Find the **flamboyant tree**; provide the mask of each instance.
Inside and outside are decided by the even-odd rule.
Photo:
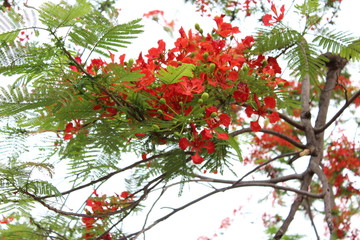
[[[356,107],[360,104],[360,90],[354,85],[346,68],[347,62],[360,60],[360,45],[357,37],[331,28],[341,1],[303,0],[287,5],[279,1],[194,1],[203,15],[218,10],[225,14],[212,16],[216,27],[207,34],[198,23],[191,29],[179,28],[179,34],[170,47],[160,38],[157,45],[132,60],[117,51],[127,45],[142,32],[141,19],[118,24],[114,1],[104,1],[96,6],[85,0],[77,0],[75,4],[46,2],[39,9],[28,5],[17,9],[7,3],[0,15],[0,73],[14,81],[9,87],[1,87],[0,104],[1,128],[0,162],[1,210],[0,232],[3,239],[138,239],[148,230],[180,211],[215,194],[227,191],[243,191],[242,187],[257,186],[273,189],[272,196],[278,204],[288,208],[288,215],[262,216],[268,232],[275,239],[298,239],[299,235],[285,236],[297,212],[306,214],[319,240],[318,228],[313,220],[315,215],[322,215],[332,239],[357,238],[359,231],[352,223],[352,218],[359,213],[359,187],[355,185],[360,173],[359,146],[346,133],[347,126],[357,127]],[[198,183],[215,183],[204,196],[195,198],[153,222],[147,223],[148,212],[140,212],[147,196],[157,195],[149,211],[151,212],[165,192],[172,187]],[[255,34],[240,38],[241,21],[237,24],[242,12],[248,17],[259,17],[259,28]],[[121,226],[135,213],[144,214],[144,226],[136,232],[129,232]],[[300,20],[301,29],[292,28],[286,21],[287,14],[293,18],[292,10]],[[119,189],[108,183],[114,180],[127,182],[127,189]],[[68,199],[74,195],[84,203],[76,209]],[[240,164],[254,167],[245,174],[232,164]],[[158,19],[164,12],[155,10],[143,16]],[[100,192],[108,186],[116,192],[111,197]],[[64,177],[61,185],[51,178],[60,172]],[[251,136],[247,144],[237,138],[244,135]],[[221,224],[222,229],[231,223],[228,217]],[[46,210],[46,214],[35,214],[39,208]],[[290,70],[291,75],[283,75],[285,67]],[[207,172],[218,173],[213,179]],[[334,106],[336,110],[329,115],[329,109]],[[123,179],[124,172],[130,172],[127,178]],[[165,22],[172,29],[173,22]]]

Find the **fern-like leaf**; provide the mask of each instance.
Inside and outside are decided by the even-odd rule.
[[[72,26],[79,21],[78,19],[83,17],[91,11],[91,4],[85,0],[77,0],[75,5],[70,5],[65,1],[61,1],[58,5],[51,2],[47,2],[40,6],[40,21],[47,26],[51,28],[55,28],[56,29],[61,27]]]
[[[256,40],[252,50],[254,52],[257,54],[262,54],[268,52],[281,51],[281,50],[289,48],[293,46],[301,39],[301,34],[296,31],[291,29],[285,28],[276,28],[270,29],[264,28],[259,30],[256,35]]]
[[[285,57],[288,60],[290,69],[294,70],[293,71],[293,75],[301,79],[303,79],[308,74],[312,82],[317,83],[319,77],[322,77],[324,73],[318,70],[324,66],[324,59],[317,57],[319,54],[317,51],[315,45],[309,44],[304,40],[297,43],[295,47],[291,48]]]
[[[326,52],[330,52],[334,54],[340,54],[341,57],[348,59],[352,58],[356,60],[360,60],[360,45],[359,38],[352,36],[349,32],[337,31],[333,30],[328,32],[326,31],[312,40],[320,46],[323,47]]]
[[[25,9],[20,13],[18,13],[13,10],[2,12],[4,11],[0,11],[0,43],[2,42],[9,43],[13,43],[14,41],[22,30],[31,28],[36,26],[36,16],[34,11]]]
[[[117,51],[117,48],[122,47],[126,47],[126,45],[130,43],[130,39],[136,38],[136,34],[143,32],[139,29],[143,26],[139,24],[140,19],[134,20],[124,24],[114,25],[106,18],[99,13],[93,12],[83,17],[82,21],[82,25],[75,26],[69,35],[70,37],[70,41],[80,46],[90,50],[90,54],[93,51],[103,55],[108,56],[108,51]]]
[[[320,8],[320,4],[318,0],[307,0],[303,2],[304,3],[300,5],[300,4],[295,5],[295,7],[299,12],[301,14],[306,16],[310,16],[312,14],[316,13]]]
[[[22,87],[13,87],[9,86],[7,91],[4,87],[0,87],[0,116],[9,116],[25,112],[29,110],[34,110],[43,107],[51,105],[54,101],[51,97],[48,96],[43,92],[37,94],[33,93],[29,93],[29,91],[26,87],[20,88]]]
[[[46,181],[36,180],[32,180],[28,182],[27,182],[24,190],[38,196],[54,195],[58,196],[61,194],[59,190],[53,185],[50,183]]]
[[[195,65],[191,64],[187,64],[183,63],[180,67],[175,67],[170,65],[165,69],[160,69],[158,73],[156,75],[159,79],[161,81],[165,83],[166,84],[171,84],[179,82],[183,80],[182,78],[186,76],[187,77],[192,77],[193,75],[193,70],[195,69]]]

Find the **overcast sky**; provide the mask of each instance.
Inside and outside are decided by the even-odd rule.
[[[233,218],[233,210],[242,207],[242,209],[235,217],[230,228],[226,230],[224,235],[217,238],[219,240],[233,240],[252,239],[266,239],[262,231],[262,225],[261,216],[263,212],[275,213],[278,211],[270,204],[259,204],[257,195],[263,188],[244,188],[218,194],[176,214],[165,222],[160,224],[146,234],[148,240],[196,240],[199,236],[203,235],[211,237],[215,233],[219,233],[218,229],[223,218],[229,217]],[[194,11],[194,6],[187,4],[182,0],[119,0],[120,16],[120,21],[126,22],[133,19],[140,18],[146,13],[152,10],[163,10],[165,13],[165,18],[170,21],[175,19],[175,28],[178,29],[181,25],[186,30],[192,28],[195,23],[200,23],[201,27],[206,31],[211,31],[215,24],[208,18],[202,18],[199,14]],[[146,20],[142,22],[145,24],[144,33],[127,49],[122,50],[130,57],[136,58],[141,51],[145,53],[149,48],[157,46],[157,41],[162,38],[168,43],[168,47],[171,47],[171,43],[174,39],[167,33],[163,31],[161,25],[150,20]],[[360,21],[359,16],[360,2],[348,0],[343,0],[342,8],[343,10],[339,16],[338,25],[341,29],[351,31],[360,36],[360,28],[357,26]],[[181,205],[177,200],[177,188],[169,192],[157,206],[162,207],[177,207]],[[301,219],[297,219],[292,223],[291,228],[298,230],[306,225],[307,233],[311,233],[311,227],[308,221]],[[183,197],[182,203],[186,200],[190,200],[202,193],[203,189],[196,187],[190,189]],[[254,29],[253,25],[249,24],[245,26],[239,26],[243,36],[250,35]],[[154,213],[153,220],[172,210],[168,208],[164,208]],[[133,221],[131,229],[138,230],[142,226],[142,222]],[[28,0],[29,5],[38,5],[42,1],[34,0]],[[177,30],[175,30],[174,37],[178,36]],[[109,192],[109,195],[113,192],[112,188]],[[265,193],[260,195],[265,198]]]

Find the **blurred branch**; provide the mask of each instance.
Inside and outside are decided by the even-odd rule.
[[[61,193],[60,196],[66,195],[76,191],[93,185],[97,183],[105,181],[109,179],[113,176],[119,173],[132,169],[140,164],[148,162],[159,157],[165,156],[172,153],[165,153],[156,155],[150,157],[136,162],[128,166],[108,174],[102,177],[80,186],[73,188],[72,189]],[[47,196],[39,197],[39,199],[44,199],[54,197],[58,197],[58,195],[51,195]]]
[[[336,121],[336,120],[349,106],[349,105],[355,101],[357,97],[360,97],[360,90],[358,90],[350,99],[346,101],[346,102],[338,112],[333,116],[331,120],[327,122],[324,126],[317,128],[314,129],[315,133],[320,133],[327,129],[332,123]]]
[[[286,135],[270,129],[262,129],[258,131],[260,132],[267,133],[278,137],[301,149],[305,149],[307,147]],[[231,133],[229,135],[233,136],[233,137],[244,133],[253,132],[251,128],[243,128],[245,129],[238,130]]]

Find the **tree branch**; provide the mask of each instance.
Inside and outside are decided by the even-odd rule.
[[[272,109],[266,109],[270,112],[276,112],[278,113],[280,118],[284,120],[286,122],[300,130],[305,130],[303,125],[302,124],[295,121],[288,116],[282,113],[276,111]]]
[[[331,187],[326,176],[325,175],[318,165],[314,165],[313,167],[312,165],[312,169],[319,178],[322,184],[322,188],[325,195],[324,196],[324,203],[325,219],[331,233],[334,229],[334,226],[332,212],[335,206]]]
[[[288,153],[279,155],[276,157],[264,162],[265,163],[260,164],[250,171],[241,177],[237,182],[237,183],[242,181],[243,179],[256,171],[262,167],[278,159],[289,156],[298,155],[299,155],[300,152],[295,152],[291,153]]]
[[[130,234],[123,238],[120,238],[120,240],[126,240],[134,236],[137,236],[142,233],[146,231],[147,231],[155,226],[159,223],[165,220],[176,213],[192,205],[217,193],[226,191],[232,189],[242,187],[258,186],[263,187],[271,187],[277,189],[288,191],[291,191],[299,194],[299,196],[306,196],[314,198],[322,198],[324,194],[314,194],[304,190],[300,190],[289,187],[282,186],[276,185],[276,184],[264,181],[249,181],[247,182],[241,182],[236,185],[231,184],[233,185],[227,187],[216,189],[215,190],[204,195],[178,208],[174,208],[173,211],[166,215],[158,219],[152,223],[152,224],[145,228],[140,231]],[[236,181],[226,181],[226,183],[236,183]],[[215,181],[212,178],[211,181]],[[204,180],[206,179],[205,177]],[[220,181],[222,180],[217,180]]]
[[[311,204],[308,198],[306,198],[304,203],[306,210],[307,214],[308,213],[310,221],[311,221],[311,224],[314,230],[317,240],[320,240],[320,237],[317,230],[314,220],[314,218],[311,207]]]
[[[289,137],[288,136],[273,130],[269,129],[262,129],[258,131],[260,132],[267,133],[278,137],[301,149],[305,149],[306,147],[306,146]],[[233,137],[244,133],[253,132],[251,129],[252,128],[243,128],[245,129],[238,130],[231,133],[229,135],[233,136]]]
[[[358,90],[350,99],[346,101],[346,102],[340,110],[333,116],[331,120],[324,125],[324,126],[317,128],[314,129],[315,133],[320,133],[327,129],[332,123],[336,121],[336,120],[348,107],[352,102],[354,102],[357,97],[360,97],[360,90]]]
[[[108,174],[102,177],[85,184],[64,192],[60,193],[60,197],[61,196],[66,195],[78,190],[88,187],[100,182],[105,181],[109,179],[113,176],[117,174],[133,168],[143,163],[149,162],[150,161],[159,157],[165,156],[169,154],[173,154],[170,152],[165,153],[156,155],[150,157],[136,162],[128,166]],[[40,199],[44,199],[54,197],[58,197],[59,195],[48,195],[50,196],[37,197]]]
[[[298,210],[299,207],[303,201],[304,197],[304,195],[298,195],[292,204],[288,215],[281,226],[277,232],[274,237],[275,240],[277,240],[281,239],[283,235],[284,235],[288,228],[294,218],[295,215]],[[309,185],[310,185],[312,177],[312,174],[308,174],[308,172],[307,171],[302,182],[300,190],[305,191],[307,190]]]
[[[64,211],[51,206],[44,201],[39,197],[23,189],[18,189],[20,192],[26,195],[42,205],[48,209],[59,214],[69,216],[86,217],[93,218],[102,217],[106,217],[120,213],[124,212],[130,209],[134,209],[136,206],[140,204],[143,199],[145,199],[149,192],[161,182],[163,181],[166,174],[163,174],[149,182],[147,185],[142,188],[143,189],[138,192],[142,191],[143,192],[142,196],[140,196],[138,200],[131,202],[128,203],[129,205],[120,209],[120,210],[105,213],[101,214],[83,214]],[[157,181],[159,181],[153,185],[155,186],[150,186]]]

